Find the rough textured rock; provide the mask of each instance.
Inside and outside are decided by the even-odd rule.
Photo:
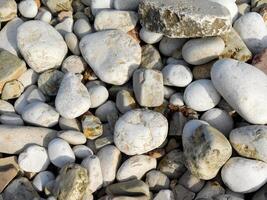
[[[202,0],[181,0],[177,1],[173,0],[168,0],[164,1],[158,0],[146,0],[140,2],[139,7],[139,14],[141,19],[141,23],[144,27],[153,32],[160,32],[169,37],[185,38],[192,37],[213,36],[220,35],[230,30],[231,24],[231,19],[229,11],[224,7],[216,3],[208,1]]]
[[[18,29],[17,36],[18,46],[21,53],[29,66],[34,70],[39,73],[52,68],[56,68],[60,66],[67,52],[67,46],[61,35],[50,25],[42,21],[36,20],[31,20],[33,21],[28,21],[22,24]]]
[[[184,152],[186,160],[186,164],[189,171],[195,176],[201,179],[208,180],[214,178],[217,174],[220,169],[224,164],[231,156],[232,152],[232,148],[226,137],[220,132],[216,129],[210,126],[206,125],[202,125],[196,129],[193,135],[183,135],[183,142]]]
[[[237,128],[231,131],[229,139],[233,147],[237,152],[239,154],[242,156],[259,160],[261,160],[267,163],[267,126],[261,125],[252,125],[250,126],[246,126],[239,128]]]
[[[16,56],[5,50],[0,50],[0,94],[2,90],[2,89],[6,82],[19,78],[26,70],[26,65],[24,61],[20,59]]]
[[[47,147],[48,143],[56,136],[56,131],[55,131],[51,129],[36,127],[22,126],[12,126],[0,125],[0,152],[3,153],[12,154],[16,154],[23,150],[23,149],[31,144],[38,144],[38,145]]]
[[[112,84],[117,85],[121,85],[128,81],[134,70],[138,68],[141,62],[141,48],[137,42],[125,33],[121,31],[117,30],[109,30],[86,35],[80,42],[80,49],[83,56],[86,61],[91,67],[98,77],[103,81]]]
[[[127,112],[121,117],[119,119],[116,123],[114,133],[114,142],[119,149],[123,152],[128,155],[142,154],[152,150],[156,148],[162,144],[167,136],[168,128],[168,123],[165,117],[161,114],[157,112],[149,110],[136,109]]]
[[[140,67],[151,69],[154,69],[161,70],[161,69],[163,66],[162,60],[160,55],[158,51],[154,46],[148,44],[143,46],[142,47],[142,58],[141,62]]]
[[[103,134],[103,127],[101,122],[99,118],[98,118],[93,115],[87,115],[87,114],[82,117],[82,126],[83,132],[86,138],[89,139],[93,140],[99,137]]]
[[[84,168],[77,164],[69,164],[60,170],[60,173],[56,180],[56,183],[54,188],[53,191],[54,196],[59,200],[81,200],[86,193],[87,186],[89,182],[88,173],[87,169]]]
[[[72,10],[72,1],[74,0],[44,0],[45,3],[50,10],[51,12],[56,13],[54,12],[67,11]]]
[[[251,123],[256,124],[263,124],[267,123],[267,82],[266,75],[261,71],[251,65],[231,59],[223,59],[216,62],[213,66],[211,72],[211,79],[214,85],[217,90],[231,106],[246,120]]]

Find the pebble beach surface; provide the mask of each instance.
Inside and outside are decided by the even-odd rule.
[[[267,200],[267,0],[262,0],[0,0],[0,200]]]

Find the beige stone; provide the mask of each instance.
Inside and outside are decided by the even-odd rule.
[[[16,80],[14,80],[7,82],[4,86],[2,91],[2,95],[1,97],[3,100],[7,100],[16,98],[20,96],[24,89],[24,87],[20,81]]]

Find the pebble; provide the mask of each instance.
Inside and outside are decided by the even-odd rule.
[[[177,1],[171,0],[166,1],[150,0],[140,1],[139,8],[139,12],[141,25],[151,31],[162,33],[169,37],[176,38],[204,37],[221,35],[221,34],[230,30],[231,24],[231,18],[230,14],[227,9],[223,6],[218,4],[211,1],[200,0],[193,0],[187,1],[181,0]]]
[[[0,98],[0,114],[3,115],[1,114],[6,114],[15,113],[14,106],[10,103],[8,101],[2,100]]]
[[[62,11],[67,11],[72,10],[72,1],[70,0],[46,0],[45,3],[46,5],[52,13],[54,13]]]
[[[256,54],[260,52],[265,48],[267,47],[267,28],[263,19],[261,15],[255,12],[250,12],[242,16],[237,20],[235,22],[233,27],[238,33],[247,46],[253,54]]]
[[[8,22],[5,26],[1,28],[0,35],[0,48],[6,50],[15,55],[19,55],[20,54],[17,43],[17,30],[19,26],[23,23],[23,20],[19,18],[14,18],[14,19]],[[1,7],[0,9],[0,14],[1,12]],[[1,17],[0,20],[1,22]],[[5,1],[7,0],[3,0]]]
[[[187,120],[187,118],[180,112],[175,112],[174,114],[173,112],[172,118],[171,116],[169,131],[168,135],[177,136],[181,136],[182,134],[183,129],[185,124],[186,124]]]
[[[38,80],[38,87],[42,92],[44,94],[50,96],[56,96],[58,92],[59,87],[64,75],[64,73],[58,70],[50,69],[52,70],[48,70],[40,74]]]
[[[244,15],[249,12],[250,12],[251,8],[250,4],[244,3],[237,5],[238,7],[238,15],[240,16]]]
[[[208,125],[202,125],[198,127],[192,135],[182,135],[184,153],[186,160],[186,164],[189,171],[195,176],[200,179],[209,180],[215,177],[220,169],[224,164],[231,156],[232,150],[231,146],[226,137],[220,132],[216,129]]]
[[[267,102],[267,81],[266,76],[263,72],[248,64],[231,59],[224,59],[216,62],[213,66],[211,73],[211,78],[214,85],[217,90],[232,107],[246,120],[251,123],[256,124],[263,124],[267,123],[267,107],[265,106]]]
[[[74,164],[68,164],[63,167],[60,171],[59,175],[56,180],[55,186],[53,189],[52,193],[55,197],[58,200],[80,200],[84,198],[82,197],[85,197],[87,191],[87,187],[89,183],[88,172],[85,168],[73,163]]]
[[[183,94],[181,93],[176,93],[172,94],[169,101],[171,105],[178,106],[184,106]]]
[[[157,167],[157,163],[156,159],[146,155],[137,155],[131,157],[124,162],[122,164],[118,170],[117,172],[116,179],[119,181],[126,181],[130,180],[134,178],[140,179],[149,171],[156,168]]]
[[[162,70],[161,69],[163,66],[162,60],[160,54],[156,48],[152,45],[148,44],[143,46],[142,47],[142,55],[140,67],[150,69]]]
[[[180,200],[186,199],[190,200],[193,200],[195,196],[195,195],[196,194],[191,191],[187,189],[181,185],[179,185],[179,184],[175,186],[174,191],[175,199]]]
[[[136,25],[138,21],[138,15],[136,12],[130,11],[109,10],[104,10],[99,12],[98,12],[95,17],[94,23],[94,27],[96,31],[100,31],[112,29],[116,29],[120,30],[124,32],[127,32],[135,28]]]
[[[27,97],[27,99],[26,99],[28,103],[31,103],[35,101],[45,102],[46,100],[46,98],[41,91],[37,88],[36,88],[32,90]]]
[[[50,11],[47,10],[42,7],[38,9],[38,12],[35,18],[35,19],[43,21],[47,23],[51,23],[50,22],[52,18],[52,15]]]
[[[26,106],[23,110],[21,114],[22,117],[25,122],[38,126],[47,127],[52,127],[57,124],[59,119],[59,115],[55,108],[47,104],[42,102],[34,101]]]
[[[161,53],[165,56],[172,56],[173,53],[177,50],[181,50],[183,46],[187,40],[188,39],[178,38],[169,38],[165,36],[164,36],[160,42],[159,45],[159,49],[160,53]]]
[[[72,55],[68,57],[63,61],[61,69],[64,73],[71,72],[69,73],[79,74],[83,73],[86,69],[87,68],[87,64],[82,57],[74,55]]]
[[[140,37],[145,43],[150,44],[154,44],[158,42],[163,38],[163,34],[149,31],[143,27],[142,27],[139,32],[139,35]]]
[[[267,141],[266,137],[267,133],[267,126],[261,125],[249,125],[251,126],[246,126],[238,128],[235,129],[231,131],[229,139],[233,147],[237,152],[240,155],[249,158],[258,159],[256,160],[261,160],[267,163],[267,149],[266,147]]]
[[[239,34],[232,28],[230,32],[225,34],[221,36],[224,41],[225,45],[224,51],[221,53],[219,57],[222,58],[232,58],[241,61],[245,62],[252,59],[252,54],[244,42],[241,38]]]
[[[69,163],[71,163],[75,162],[75,156],[70,146],[65,140],[58,138],[56,138],[51,141],[48,146],[48,154],[51,162],[56,166],[60,168]]]
[[[18,98],[20,96],[24,89],[24,86],[17,80],[11,80],[13,81],[6,82],[2,90],[2,93],[1,98],[4,100],[8,100]]]
[[[193,65],[199,65],[207,63],[219,57],[220,54],[224,51],[225,45],[223,40],[219,37],[206,37],[208,38],[204,38],[192,39],[185,43],[182,49],[182,55],[185,61]]]
[[[72,17],[67,17],[62,20],[64,21],[62,21],[56,25],[55,24],[55,28],[64,38],[65,34],[70,33],[71,33],[73,29],[73,25],[74,21]]]
[[[28,21],[24,23],[18,28],[17,35],[17,40],[19,49],[24,58],[27,63],[32,69],[38,73],[42,72],[48,69],[55,68],[61,65],[63,59],[67,53],[67,46],[62,37],[52,26],[42,21],[36,20]],[[35,36],[38,35],[38,37]]]
[[[73,27],[73,30],[76,36],[80,39],[86,35],[92,32],[92,28],[88,21],[85,19],[81,19],[83,18],[76,20]]]
[[[103,127],[101,122],[100,119],[93,115],[83,115],[81,123],[82,123],[82,127],[84,136],[88,139],[93,140],[100,137],[103,133]]]
[[[38,9],[36,2],[33,0],[25,0],[21,1],[18,5],[18,8],[21,15],[26,18],[33,18],[37,15]]]
[[[116,109],[116,105],[112,100],[111,102],[110,100],[106,102],[97,108],[95,112],[95,116],[99,118],[101,122],[108,122],[108,120],[114,116],[117,116],[118,114],[117,107]]]
[[[32,85],[28,87],[16,101],[15,100],[14,107],[15,109],[18,114],[21,114],[27,104],[28,104],[27,99],[27,98],[32,91],[37,88],[35,85]]]
[[[73,54],[78,56],[79,54],[80,56],[79,41],[77,37],[74,33],[70,32],[68,34],[67,32],[64,36],[65,41],[69,49]]]
[[[168,200],[175,200],[173,192],[170,190],[160,190],[162,191],[158,191],[160,192],[155,196],[153,200],[163,200],[161,199]]]
[[[62,131],[58,132],[57,136],[62,139],[63,139],[69,143],[69,144],[73,145],[77,145],[86,143],[86,139],[83,133],[79,132],[80,131],[68,130],[64,130],[66,131]]]
[[[267,164],[261,161],[253,160],[240,157],[231,157],[233,158],[229,159],[222,169],[221,174],[222,179],[226,186],[230,189],[235,192],[244,193],[248,193],[253,192],[257,190],[267,182]]]
[[[134,70],[138,68],[141,62],[141,47],[129,36],[125,33],[119,30],[109,30],[90,34],[84,37],[80,42],[80,49],[83,56],[86,61],[90,66],[96,74],[102,81],[115,85],[121,85],[128,81]]]
[[[63,79],[60,85],[55,101],[55,105],[57,110],[60,114],[61,116],[69,119],[73,119],[81,115],[89,109],[91,104],[90,100],[90,96],[86,88],[81,82],[79,78],[74,74],[70,73],[66,73],[68,74],[65,74]]]
[[[14,125],[21,126],[19,125],[23,126],[24,124],[24,122],[20,116],[21,115],[18,115],[14,113],[10,113],[6,114],[2,114],[0,117],[0,121],[2,124],[9,125]]]
[[[184,157],[183,152],[177,149],[171,151],[162,158],[158,165],[158,169],[163,173],[169,177],[167,178],[174,179],[178,179],[186,170],[186,168],[184,164]]]
[[[54,174],[52,172],[48,171],[43,171],[39,173],[34,177],[34,178],[32,182],[33,185],[36,190],[40,192],[44,190],[45,185],[49,182],[54,180],[55,178]]]
[[[166,118],[161,114],[157,112],[149,110],[139,109],[128,111],[128,112],[121,116],[116,123],[114,133],[114,142],[120,151],[128,155],[142,154],[152,150],[158,147],[163,143],[167,136],[168,128],[168,122]]]
[[[26,71],[17,79],[24,87],[25,88],[29,87],[28,86],[36,84],[39,76],[33,69],[27,69],[27,71]]]
[[[231,19],[233,23],[237,18],[238,16],[238,8],[235,2],[235,0],[231,1],[227,0],[211,0],[211,1],[219,4],[223,6],[228,9],[228,10],[230,13]]]
[[[149,189],[147,185],[142,181],[141,180],[133,179],[134,180],[123,182],[117,183],[110,185],[106,188],[106,193],[112,195],[116,196],[120,196],[124,195],[127,196],[139,196],[144,195],[148,197],[149,195]]]
[[[40,199],[40,197],[33,187],[31,183],[27,178],[23,177],[19,177],[19,178],[13,180],[4,191],[3,194],[3,199],[6,200],[18,200],[35,199]]]
[[[0,50],[0,93],[2,92],[4,85],[8,82],[16,79],[20,77],[26,70],[26,65],[24,61],[20,59],[16,56],[5,50]]]
[[[118,10],[131,10],[133,11],[137,10],[140,0],[114,0],[114,8]]]
[[[151,170],[147,173],[146,174],[146,181],[145,181],[147,185],[148,185],[150,190],[155,191],[160,191],[166,189],[168,189],[170,185],[170,181],[168,177],[163,173],[159,171],[155,170]]]
[[[72,149],[74,153],[76,158],[80,159],[84,159],[88,157],[89,156],[93,155],[93,152],[90,148],[85,145],[77,145],[72,148]]]
[[[11,20],[17,16],[17,4],[15,0],[2,0],[0,3],[0,22],[5,22]]]
[[[146,107],[155,107],[159,106],[163,103],[164,97],[163,76],[161,72],[157,70],[150,69],[146,69],[142,68],[135,71],[133,75],[133,88],[136,100],[138,101],[139,105]]]
[[[21,152],[25,147],[29,146],[29,144],[36,144],[38,145],[47,147],[48,143],[56,136],[56,131],[50,129],[38,127],[20,126],[14,126],[0,125],[0,153],[15,154],[17,154]]]
[[[216,61],[212,61],[210,62],[202,65],[194,66],[194,67],[192,71],[194,79],[198,80],[199,79],[209,79],[210,77],[210,72],[212,67],[215,62]]]
[[[103,179],[103,186],[106,186],[110,184],[115,180],[117,169],[118,169],[121,158],[121,152],[115,146],[111,145],[107,145],[99,150],[97,153],[97,157],[98,157],[100,162]]]
[[[252,64],[255,68],[256,67],[262,71],[266,74],[267,74],[267,49],[264,49],[263,51],[253,57]]]
[[[134,97],[133,92],[131,92],[127,90],[121,90],[117,93],[116,98],[116,106],[120,112],[124,114],[125,113],[133,109],[137,108],[137,104]]]
[[[186,66],[178,64],[169,64],[163,68],[162,71],[164,83],[164,85],[170,86],[181,87],[185,87],[189,84],[190,84],[193,79],[193,76],[191,70]]]
[[[109,9],[113,8],[113,6],[114,0],[91,0],[91,11],[94,16],[96,16],[97,13],[104,9]]]
[[[68,130],[81,131],[81,126],[80,122],[76,119],[67,119],[63,117],[60,117],[59,120],[59,127],[63,130]]]
[[[23,152],[19,154],[18,160],[18,164],[22,170],[26,171],[27,172],[38,172],[46,170],[48,166],[50,163],[47,152],[45,148],[37,145],[32,145],[28,147],[23,151]]]
[[[222,194],[225,194],[225,190],[224,189],[219,183],[220,182],[214,181],[207,181],[205,185],[197,195],[195,199],[197,200],[210,199],[214,199],[212,198]]]
[[[228,136],[230,132],[233,128],[234,124],[234,122],[231,116],[225,111],[217,108],[214,108],[207,111],[202,115],[200,119],[207,122],[213,127],[217,129],[221,132],[226,136]]]
[[[81,166],[82,166],[88,170],[89,180],[89,186],[88,184],[89,189],[92,193],[101,188],[103,184],[103,178],[102,174],[100,161],[98,157],[94,155],[90,155],[92,156],[89,156],[82,161]]]
[[[91,85],[93,86],[88,86],[87,88],[90,95],[91,103],[91,108],[96,108],[100,106],[105,103],[108,99],[109,95],[109,93],[106,87],[102,85]]]
[[[189,120],[184,126],[182,135],[190,137],[195,133],[196,129],[202,125],[210,125],[205,121],[195,119],[191,120]]]
[[[198,178],[190,173],[190,171],[186,171],[181,177],[179,180],[179,184],[183,186],[191,191],[195,193],[199,192],[203,187],[205,183],[205,181],[201,179]]]
[[[184,100],[187,106],[197,111],[206,111],[216,106],[219,102],[221,98],[219,93],[218,93],[213,84],[214,80],[213,82],[207,79],[200,79],[202,80],[197,80],[193,82],[189,85],[186,88],[184,92]]]

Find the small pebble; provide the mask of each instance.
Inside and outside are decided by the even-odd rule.
[[[155,196],[153,200],[164,200],[162,199],[167,200],[175,200],[175,198],[173,192],[170,190],[160,190],[158,194]]]
[[[33,70],[31,69],[29,69],[23,73],[18,79],[19,82],[22,83],[22,84],[24,87],[25,88],[29,87],[28,86],[36,84],[39,75]]]
[[[184,105],[183,94],[179,93],[176,93],[172,94],[169,101],[170,103],[171,104],[175,106],[182,106]]]
[[[74,153],[76,158],[83,159],[87,158],[89,156],[93,155],[93,154],[92,150],[88,147],[84,145],[77,145],[72,148],[72,149]]]
[[[31,103],[35,101],[45,102],[46,100],[46,98],[43,94],[39,89],[36,88],[32,90],[29,94],[26,99],[28,103]]]
[[[113,8],[113,4],[114,0],[91,0],[91,10],[93,15],[96,16],[96,14],[100,11],[104,9],[108,9]]]
[[[51,181],[55,179],[55,177],[53,173],[49,171],[43,171],[41,172],[35,176],[32,183],[33,183],[34,188],[38,190],[39,192],[43,191],[46,184]]]
[[[152,170],[147,173],[146,174],[146,182],[148,185],[150,189],[150,190],[155,191],[159,191],[164,189],[168,189],[170,184],[170,181],[168,177],[163,173],[159,171],[155,170]]]
[[[64,19],[64,20],[56,25],[55,24],[55,28],[64,38],[65,34],[72,32],[73,28],[73,18],[69,17],[65,18]]]
[[[187,40],[186,39],[174,38],[163,37],[163,38],[160,42],[159,46],[159,50],[163,55],[168,56],[172,56],[172,55],[177,49],[181,50],[184,44]]]
[[[86,139],[84,135],[83,134],[83,133],[77,131],[71,130],[65,130],[67,131],[62,131],[58,132],[57,136],[62,139],[63,139],[69,143],[69,144],[73,145],[77,145],[86,143]]]
[[[160,69],[164,66],[163,65],[160,53],[158,51],[153,45],[148,45],[150,44],[142,46],[142,55],[140,67],[141,67],[149,69],[153,69],[162,70]]]
[[[74,55],[72,55],[68,57],[63,61],[61,69],[64,73],[71,72],[69,73],[79,74],[83,73],[86,69],[87,68],[87,64],[82,57]]]
[[[2,124],[11,125],[23,126],[24,125],[24,121],[22,120],[21,116],[14,113],[8,113],[0,115],[0,121]]]
[[[75,22],[73,26],[73,30],[76,36],[80,39],[84,36],[92,32],[92,28],[88,21],[84,19],[79,19],[76,21]]]
[[[21,95],[24,90],[24,86],[17,80],[13,80],[13,81],[6,82],[2,90],[2,93],[1,98],[4,100],[8,100],[12,99],[17,98]]]
[[[133,10],[133,11],[137,10],[140,0],[114,0],[114,8],[118,10]]]
[[[37,15],[38,9],[36,2],[33,0],[24,0],[20,2],[18,6],[19,11],[23,17],[29,18],[33,18]]]
[[[129,92],[128,90],[122,90],[118,92],[116,98],[116,105],[118,109],[121,113],[126,113],[126,112],[131,110],[137,108],[137,104],[134,97],[133,92]]]
[[[67,119],[63,117],[60,117],[59,120],[59,125],[62,130],[70,130],[81,131],[81,126],[80,122],[76,119]]]
[[[159,33],[151,32],[147,30],[143,27],[142,27],[139,33],[140,38],[145,42],[148,44],[154,44],[158,42],[163,38],[163,34]]]
[[[109,93],[106,87],[102,85],[91,85],[93,86],[88,86],[87,88],[90,96],[91,102],[91,108],[96,108],[100,106],[106,102],[109,96]]]
[[[203,187],[205,183],[205,181],[196,177],[189,172],[191,171],[185,171],[187,172],[183,174],[179,180],[179,184],[180,184],[191,191],[196,193],[200,191]]]
[[[68,33],[66,33],[64,37],[66,43],[70,51],[75,55],[80,55],[79,42],[78,38],[77,37],[74,33],[70,32]]]

